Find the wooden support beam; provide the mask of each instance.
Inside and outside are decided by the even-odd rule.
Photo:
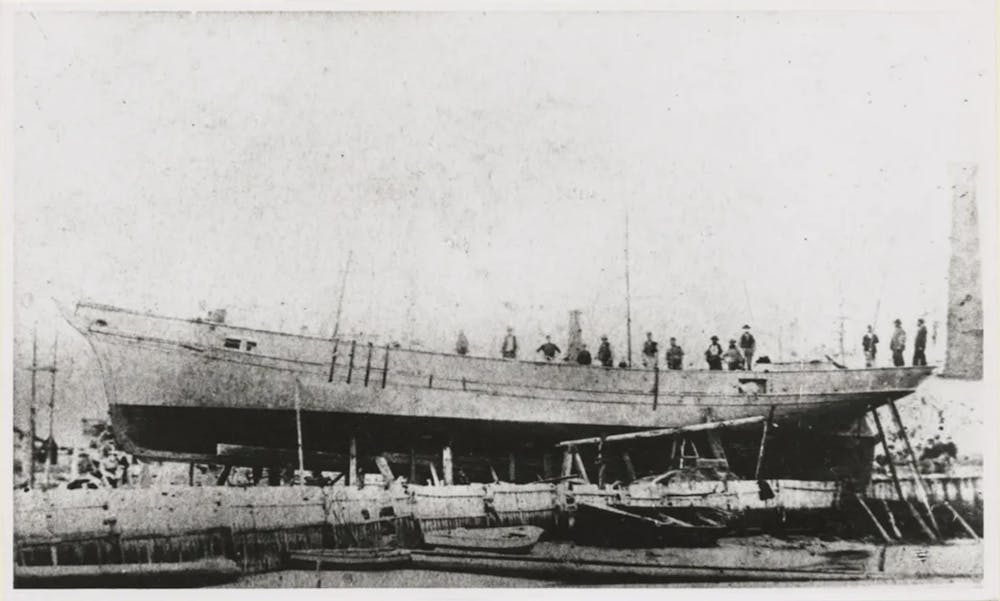
[[[415,449],[411,448],[409,454],[409,471],[410,475],[409,479],[410,483],[417,484],[416,463],[416,454]]]
[[[508,482],[516,482],[516,458],[514,453],[511,451],[508,455]]]
[[[855,493],[854,497],[863,509],[870,519],[875,528],[885,543],[891,544],[892,540],[889,535],[880,523],[872,511],[862,497]]]
[[[548,479],[556,476],[553,469],[553,458],[551,452],[545,451],[542,455],[542,466],[543,478]]]
[[[453,476],[452,454],[451,447],[446,445],[442,450],[442,467],[444,484],[448,486],[452,485],[454,481]]]
[[[902,538],[902,535],[890,506],[887,500],[883,498],[881,502],[887,515],[892,532],[896,539]]]
[[[386,489],[391,485],[395,478],[387,460],[383,455],[377,455],[374,459],[376,465],[385,482]]]
[[[428,460],[427,464],[429,468],[431,476],[432,486],[440,486],[440,480],[438,476],[436,468],[434,463]]]
[[[497,473],[491,464],[489,467],[491,476],[494,483],[498,483],[501,481],[500,480]]]
[[[881,421],[878,415],[877,408],[873,408],[871,411],[882,445],[890,472],[891,478],[900,501],[907,505],[914,519],[929,539],[937,541],[937,537],[920,515],[915,506],[904,496],[898,475]]]
[[[918,464],[917,458],[912,447],[906,430],[894,401],[890,400],[888,404],[899,434],[903,440],[910,466],[916,480],[919,486],[920,495],[920,499],[928,515],[929,520],[936,534],[940,535],[940,529],[934,516],[929,503],[929,490],[920,472]]]
[[[355,486],[360,488],[361,484],[358,474],[357,447],[356,437],[352,436],[351,435],[349,445],[348,479],[345,483],[349,486]]]
[[[222,486],[227,484],[229,476],[231,472],[232,466],[230,465],[225,465],[222,471],[219,475],[216,481],[216,486]]]
[[[636,480],[636,474],[635,469],[630,456],[627,451],[623,451],[621,455],[627,471],[630,481]]]
[[[194,486],[194,477],[195,465],[192,461],[190,464],[189,462],[188,482],[188,486]]]
[[[769,412],[768,418],[763,422],[761,438],[759,449],[758,457],[756,465],[754,479],[759,481],[765,454],[767,438],[769,431],[769,427],[774,415],[775,407],[772,405]]]
[[[591,483],[581,456],[579,452],[574,452],[573,455],[574,461],[580,476],[586,483]]]
[[[624,434],[619,434],[602,437],[593,437],[559,442],[556,446],[561,447],[579,446],[604,442],[617,442],[675,435],[684,433],[711,430],[719,428],[745,426],[758,423],[765,420],[764,415],[690,425],[680,427],[650,430]]]
[[[572,447],[564,448],[561,473],[561,477],[565,478],[571,476],[573,467],[573,457],[576,451]]]

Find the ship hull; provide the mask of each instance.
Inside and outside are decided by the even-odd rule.
[[[89,340],[99,359],[116,433],[125,448],[142,457],[225,462],[233,458],[220,456],[220,445],[287,449],[297,446],[296,409],[301,412],[304,446],[315,452],[341,452],[347,439],[355,437],[371,450],[392,451],[450,445],[467,451],[550,447],[560,440],[771,414],[775,422],[801,428],[847,424],[874,407],[911,393],[931,372],[930,368],[729,372],[620,369],[456,356],[328,341],[206,323],[171,320],[86,306],[70,319]],[[254,338],[253,352],[223,346]]]

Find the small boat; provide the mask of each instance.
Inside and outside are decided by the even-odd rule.
[[[426,546],[439,548],[478,551],[486,551],[498,553],[526,553],[530,552],[544,532],[542,528],[535,526],[514,526],[512,527],[501,527],[472,529],[460,528],[450,530],[424,533],[424,542]]]
[[[317,570],[383,570],[399,568],[408,564],[411,559],[410,551],[403,549],[371,548],[349,548],[345,549],[307,549],[291,552],[289,556],[288,564],[290,568]]]
[[[588,503],[577,503],[573,516],[571,531],[575,542],[605,546],[648,547],[657,546],[694,547],[717,545],[718,539],[728,534],[729,527],[724,524],[707,520],[701,524],[693,524],[661,513],[656,518],[636,514],[616,507],[596,505]]]
[[[224,558],[209,558],[195,561],[163,563],[121,564],[100,564],[31,566],[15,565],[14,570],[14,588],[186,588],[226,583],[238,579],[242,573],[239,567],[234,561]]]

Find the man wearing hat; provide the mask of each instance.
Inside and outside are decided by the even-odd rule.
[[[899,367],[904,366],[905,362],[903,354],[905,349],[906,339],[906,333],[902,328],[900,319],[894,319],[895,329],[892,336],[890,344],[890,348],[892,352],[894,366]]]
[[[597,358],[603,367],[613,367],[613,354],[606,335],[601,337],[601,342],[597,354]]]
[[[711,342],[708,348],[705,352],[705,357],[710,370],[722,370],[722,360],[723,350],[720,344],[719,345],[717,336],[711,336]]]
[[[912,364],[914,366],[926,366],[927,363],[925,355],[925,351],[927,336],[927,329],[922,318],[917,319],[917,331],[914,342],[914,352]]]
[[[743,365],[744,359],[742,354],[736,345],[737,343],[736,339],[729,339],[729,347],[724,354],[725,361],[730,371],[740,370],[743,369]]]
[[[746,369],[752,370],[752,360],[755,353],[756,343],[755,339],[750,330],[750,326],[745,324],[743,327],[743,332],[739,341],[739,346],[745,359],[746,365]]]

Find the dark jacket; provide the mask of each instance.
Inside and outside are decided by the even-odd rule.
[[[609,342],[605,341],[601,343],[601,344],[598,350],[597,357],[603,366],[613,366],[613,357]]]
[[[652,340],[648,340],[644,342],[643,350],[643,354],[649,357],[655,357],[658,353],[658,343]]]
[[[917,332],[914,340],[914,344],[915,350],[920,351],[924,351],[926,348],[927,332],[927,328],[924,326],[920,326]]]
[[[590,365],[592,361],[591,353],[585,349],[579,352],[577,356],[577,363],[581,365]]]
[[[867,352],[869,351],[873,353],[877,352],[877,345],[879,342],[879,338],[873,333],[871,334],[865,334],[862,341],[863,350]]]

